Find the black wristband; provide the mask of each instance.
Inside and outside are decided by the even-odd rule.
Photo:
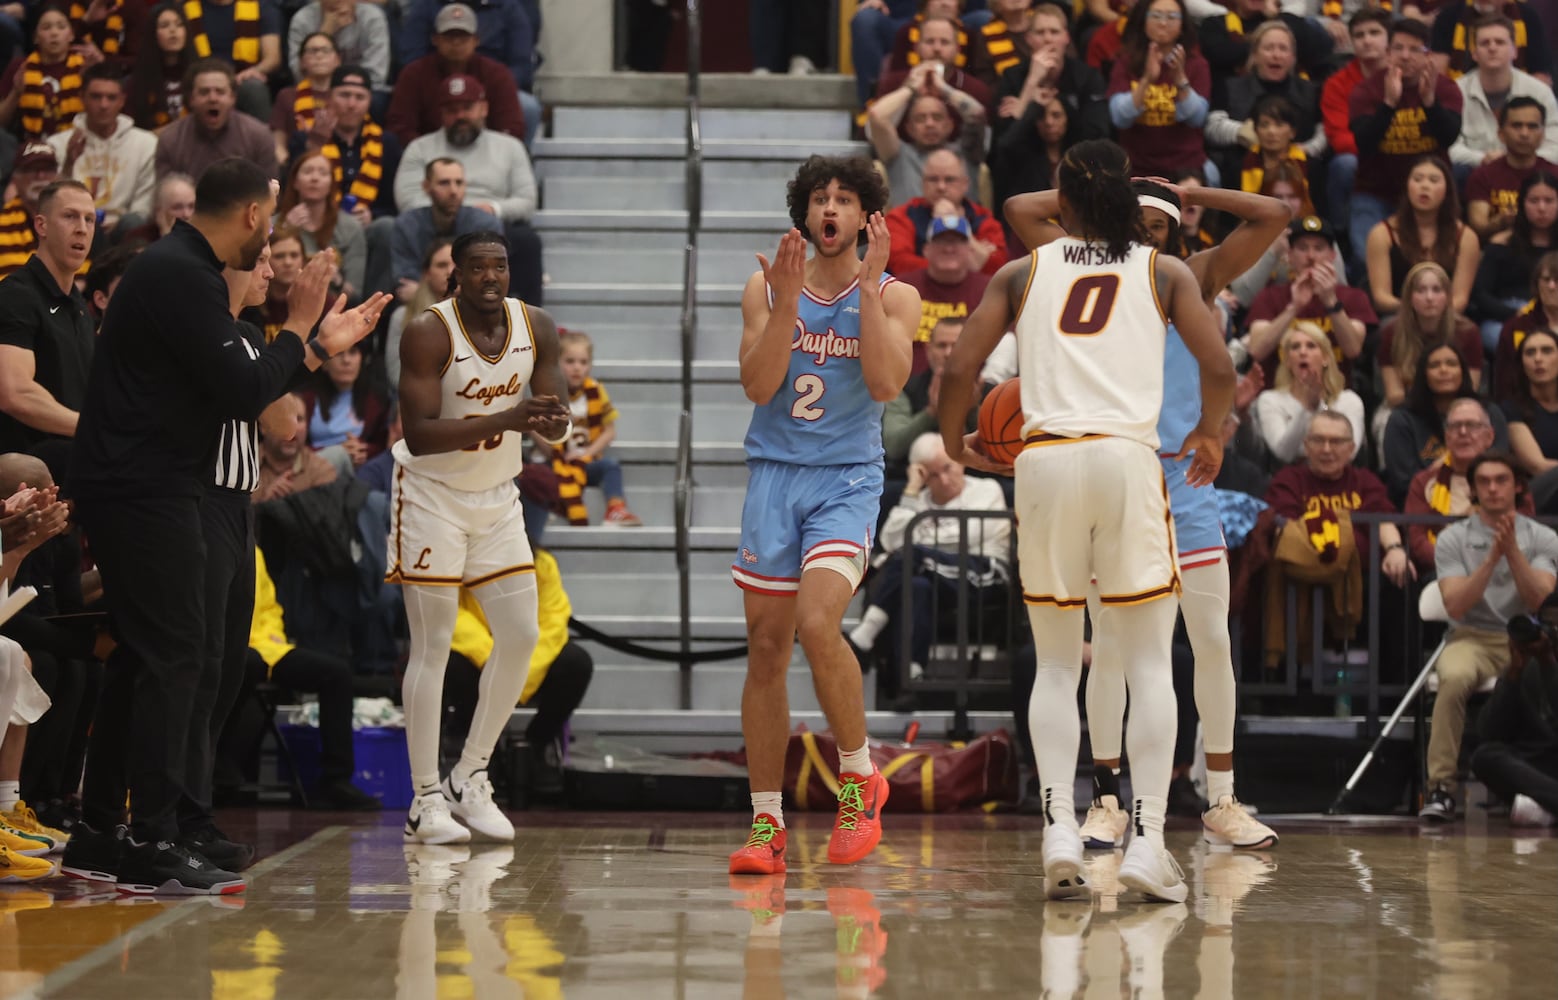
[[[309,350],[323,363],[328,362],[331,356],[320,340],[316,337],[309,340],[306,345]]]
[[[1345,310],[1345,305],[1339,298],[1335,303],[1327,308],[1327,312],[1334,314],[1346,311]]]

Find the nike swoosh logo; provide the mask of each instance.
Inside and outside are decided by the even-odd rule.
[[[848,486],[853,487],[865,481],[865,477],[862,477],[848,481]]]
[[[455,363],[462,363],[471,359],[471,356],[455,356]]]
[[[414,833],[419,829],[421,822],[421,817],[414,819],[408,818],[406,825],[408,829]]]
[[[54,314],[58,312],[60,306],[55,306],[50,309],[50,314]]]

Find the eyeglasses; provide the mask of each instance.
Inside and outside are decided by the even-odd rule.
[[[1163,22],[1178,22],[1182,20],[1182,13],[1178,11],[1150,11],[1147,15],[1148,20]]]
[[[1484,428],[1491,428],[1490,424],[1485,421],[1470,420],[1449,422],[1444,425],[1448,433],[1457,433],[1472,434]]]
[[[1320,449],[1331,448],[1339,449],[1353,444],[1352,436],[1327,436],[1311,435],[1306,438],[1306,442]]]
[[[1417,46],[1391,46],[1389,50],[1390,54],[1407,55],[1427,55],[1430,51],[1427,47]]]

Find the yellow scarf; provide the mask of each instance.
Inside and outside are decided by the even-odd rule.
[[[260,0],[236,0],[234,7],[234,39],[231,54],[231,60],[236,71],[241,71],[257,64],[260,59]],[[200,0],[185,0],[183,7],[189,35],[193,38],[196,52],[201,59],[212,56],[211,44],[205,32],[203,21],[203,10]]]
[[[604,388],[595,380],[587,377],[574,399],[581,395],[586,398],[586,418],[583,426],[575,426],[573,440],[561,447],[565,449],[571,445],[585,446],[599,438],[608,424],[616,420],[617,412]],[[590,522],[582,497],[587,482],[584,466],[566,461],[559,454],[552,460],[552,468],[557,477],[559,507],[572,525],[586,525]]]
[[[1454,474],[1451,465],[1451,457],[1447,449],[1433,480],[1428,489],[1428,501],[1431,508],[1435,513],[1447,516],[1451,515],[1451,505],[1452,495],[1451,484]],[[1436,542],[1437,530],[1430,528],[1428,532],[1428,538],[1431,544]]]
[[[88,25],[85,20],[87,5],[79,0],[73,0],[70,6],[68,15],[78,40],[89,39],[106,55],[114,55],[123,51],[126,39],[125,32],[125,23],[122,13],[122,6],[114,10],[102,21],[95,26]]]
[[[18,104],[22,116],[23,142],[46,139],[51,135],[70,129],[75,115],[84,111],[82,97],[82,72],[85,60],[73,51],[65,61],[66,70],[52,88],[42,70],[42,60],[39,53],[35,52],[26,58],[23,80],[23,88]]]
[[[304,78],[297,86],[293,105],[294,131],[307,131],[314,126],[316,110],[322,105],[321,99],[314,93],[310,79]]]
[[[365,119],[361,131],[361,150],[358,168],[346,193],[356,196],[361,203],[371,207],[377,200],[383,175],[383,130],[370,119]],[[321,148],[321,153],[330,161],[336,190],[342,191],[344,180],[341,149],[333,139]]]

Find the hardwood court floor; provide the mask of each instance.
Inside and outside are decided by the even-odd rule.
[[[1148,905],[1118,893],[1118,854],[1094,855],[1092,903],[1048,904],[1042,899],[1039,826],[1027,816],[891,816],[882,848],[864,864],[845,869],[824,863],[828,817],[792,816],[788,877],[728,877],[724,857],[742,834],[742,816],[526,813],[514,845],[403,849],[397,814],[371,820],[271,810],[226,815],[225,826],[273,853],[256,865],[248,893],[228,900],[127,900],[59,880],[0,888],[0,997],[305,999],[584,998],[1039,997],[1335,998],[1340,997],[1510,998],[1558,996],[1558,839],[1546,835],[1512,838],[1501,822],[1482,819],[1429,834],[1406,822],[1317,823],[1269,818],[1284,840],[1269,853],[1210,850],[1189,827],[1168,836],[1193,888],[1187,905]]]

